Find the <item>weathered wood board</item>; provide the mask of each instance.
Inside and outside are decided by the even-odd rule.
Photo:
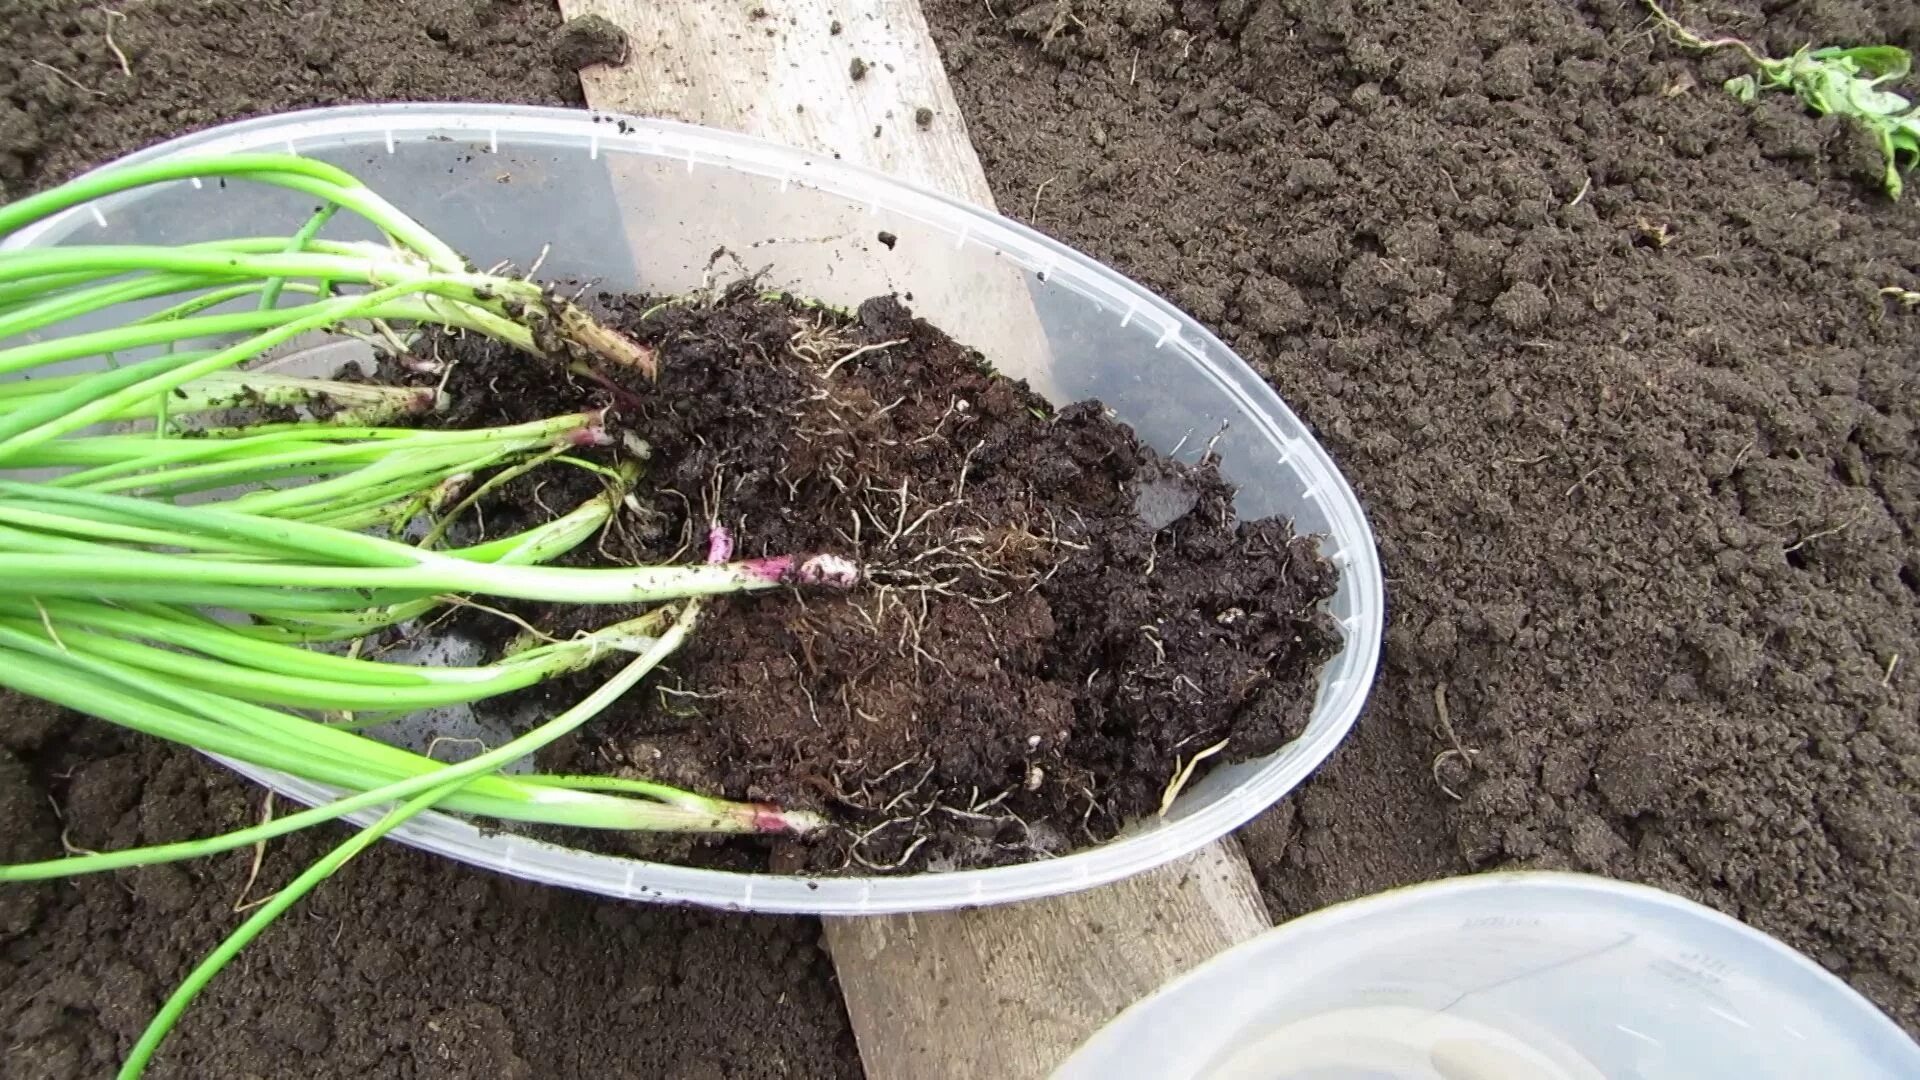
[[[1239,845],[1223,840],[1175,864],[1124,882],[1060,898],[963,912],[827,920],[828,936],[866,1069],[871,1080],[1016,1079],[1044,1076],[1108,1018],[1175,975],[1269,926],[1268,916]],[[988,207],[993,200],[924,19],[913,0],[560,0],[565,16],[601,15],[627,31],[631,48],[623,65],[590,67],[580,74],[593,108],[706,124],[828,153]],[[983,349],[1045,347],[1024,295],[1006,297],[1005,343],[970,341]],[[865,65],[860,79],[852,77],[856,58]]]

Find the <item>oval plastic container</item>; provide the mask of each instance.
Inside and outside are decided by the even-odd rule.
[[[1054,1073],[1053,1080],[1784,1080],[1823,1077],[1874,1080],[1920,1077],[1920,1048],[1887,1017],[1838,979],[1783,944],[1718,912],[1659,890],[1579,874],[1517,873],[1465,877],[1388,892],[1315,912],[1227,951],[1123,1012]]]
[[[759,140],[687,125],[558,109],[468,105],[331,108],[248,121],[173,140],[125,160],[256,150],[291,151],[345,167],[483,267],[499,260],[605,290],[669,293],[760,272],[767,283],[847,307],[888,292],[1057,403],[1097,397],[1153,446],[1193,459],[1211,441],[1238,493],[1241,517],[1290,516],[1341,569],[1339,590],[1329,606],[1345,633],[1345,648],[1324,671],[1310,723],[1300,738],[1269,757],[1219,769],[1187,789],[1165,816],[1147,820],[1111,842],[1061,858],[1000,868],[884,877],[804,877],[734,873],[642,862],[565,848],[428,814],[392,834],[406,843],[520,877],[614,896],[766,911],[850,914],[946,909],[1060,894],[1132,875],[1181,856],[1231,831],[1299,784],[1345,736],[1361,708],[1375,673],[1382,635],[1383,585],[1371,532],[1350,488],[1310,433],[1261,379],[1205,328],[1117,272],[1004,218],[872,172]],[[190,242],[222,236],[291,234],[314,208],[306,197],[257,185],[182,182],[135,191],[48,221],[8,243]],[[284,794],[307,803],[328,800],[329,790],[261,769],[240,770]],[[337,225],[322,236],[373,239]]]

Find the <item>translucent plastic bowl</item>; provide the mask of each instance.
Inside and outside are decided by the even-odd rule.
[[[1519,873],[1469,877],[1397,890],[1315,912],[1227,951],[1123,1012],[1054,1073],[1053,1080],[1714,1080],[1890,1080],[1920,1077],[1920,1047],[1860,995],[1803,956],[1738,921],[1660,890],[1577,874]]]
[[[1244,518],[1287,515],[1340,567],[1342,581],[1329,607],[1345,633],[1345,648],[1325,670],[1309,726],[1300,738],[1269,757],[1220,769],[1188,788],[1166,816],[1142,822],[1121,838],[1065,857],[1009,867],[905,876],[809,878],[685,868],[595,854],[478,828],[454,817],[427,814],[392,834],[411,845],[527,879],[615,896],[766,911],[847,914],[947,909],[1060,894],[1129,876],[1179,857],[1233,830],[1299,784],[1348,733],[1374,678],[1382,634],[1383,586],[1372,535],[1354,495],[1322,448],[1266,384],[1206,329],[1120,274],[1007,219],[865,170],[758,140],[688,125],[542,108],[402,105],[319,110],[242,122],[174,140],[126,160],[141,161],[192,153],[287,150],[345,167],[482,266],[501,260],[612,290],[680,292],[708,280],[764,271],[770,284],[847,306],[887,291],[1059,403],[1097,397],[1154,446],[1191,457],[1214,438]],[[291,234],[314,208],[306,197],[258,185],[182,182],[136,191],[46,222],[8,245],[97,242],[189,242],[222,236]],[[303,803],[327,800],[329,790],[257,768],[239,770]]]

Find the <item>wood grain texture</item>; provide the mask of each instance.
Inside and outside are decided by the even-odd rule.
[[[592,65],[580,71],[587,101],[597,109],[690,122],[753,135],[874,169],[931,190],[992,209],[992,197],[923,16],[912,0],[561,0],[564,16],[601,15],[629,33],[628,57],[621,65]],[[924,311],[994,311],[997,317],[966,327],[965,344],[980,350],[1001,370],[1021,373],[1036,392],[1058,400],[1057,388],[1037,358],[1044,354],[1045,335],[1023,280],[1010,273],[982,279],[975,258],[956,249],[915,251],[912,281],[904,288]],[[845,265],[834,246],[783,243],[781,271],[797,282],[859,276],[877,293],[901,288],[883,278],[884,265]],[[787,205],[772,201],[727,206],[731,235],[751,240],[792,236],[795,225]],[[712,238],[692,233],[677,240],[654,233],[647,247],[656,262],[696,266],[712,252]],[[817,208],[804,231],[825,236],[854,236],[868,229],[861,207]],[[616,186],[645,191],[644,166],[630,159],[611,163]],[[856,58],[865,66],[860,79],[851,77]],[[915,114],[928,110],[924,127]]]
[[[1229,838],[1174,864],[1123,882],[1063,897],[963,912],[827,920],[827,933],[869,1080],[1018,1080],[1045,1076],[1107,1020],[1169,979],[1269,926],[1269,918],[1242,851]],[[567,18],[598,13],[628,31],[631,49],[623,65],[589,67],[580,74],[593,108],[707,124],[838,156],[991,208],[992,198],[924,20],[912,0],[769,0],[763,7],[743,0],[560,0]],[[986,351],[1045,348],[1028,295],[1011,293],[991,301],[1002,342],[970,341]],[[855,57],[868,66],[861,80],[850,76]],[[932,110],[931,124],[916,123],[919,108]]]
[[[562,0],[560,7],[568,18],[597,13],[629,32],[629,57],[619,66],[593,65],[580,72],[587,99],[593,107],[681,120],[741,132],[841,157],[991,208],[992,196],[923,16],[914,0],[665,0]],[[915,119],[922,107],[931,113],[923,129]],[[856,59],[865,66],[861,79],[851,76]]]
[[[1269,928],[1267,913],[1243,853],[1229,838],[1173,864],[1112,885],[1062,897],[963,912],[827,920],[827,935],[869,1080],[1034,1080],[1045,1077],[1088,1037],[1125,1008],[1204,960]]]

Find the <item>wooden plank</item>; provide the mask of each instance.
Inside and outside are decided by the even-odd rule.
[[[1243,853],[1228,839],[1168,867],[1113,885],[1048,900],[962,912],[827,920],[827,933],[864,1063],[870,1080],[1016,1079],[1045,1076],[1093,1031],[1130,1003],[1215,953],[1266,929],[1270,922]],[[627,62],[582,71],[587,100],[595,108],[726,128],[830,154],[990,207],[993,200],[924,19],[911,0],[559,0],[566,17],[599,14],[630,33]],[[1040,351],[1045,343],[1025,295],[995,298],[1004,340],[969,342],[984,349]],[[862,79],[851,78],[855,58],[867,64]],[[914,117],[920,107],[933,114],[924,128]]]
[[[587,99],[593,107],[704,124],[837,156],[991,207],[993,198],[917,2],[898,0],[560,0],[567,17],[598,13],[629,32],[629,56],[621,66],[593,65],[580,72]],[[925,129],[915,119],[919,108],[930,110]],[[856,59],[865,66],[861,79],[851,75]]]
[[[628,58],[621,65],[591,65],[580,72],[587,99],[597,109],[685,121],[756,136],[859,164],[976,204],[993,207],[990,190],[917,3],[910,0],[798,0],[760,4],[750,0],[560,0],[568,18],[597,13],[629,32]],[[1003,371],[1016,372],[1043,396],[1058,397],[1042,362],[1045,336],[1023,282],[1011,273],[984,278],[961,249],[915,251],[910,284],[891,277],[900,259],[845,265],[833,244],[782,243],[782,272],[794,281],[835,280],[844,288],[860,283],[859,295],[836,298],[846,304],[891,291],[912,293],[922,310],[993,310],[998,317],[968,327],[965,344],[981,350]],[[791,237],[795,224],[781,203],[730,203],[731,233],[756,239]],[[711,238],[690,234],[677,242],[653,230],[645,247],[652,261],[665,266],[698,267],[712,255]],[[856,235],[869,228],[859,207],[807,221],[808,234]],[[646,191],[645,167],[618,158],[611,165],[616,183]],[[865,66],[858,80],[851,75],[856,59]],[[941,258],[952,259],[953,273],[941,270]]]
[[[1030,1080],[1047,1076],[1081,1043],[1120,1011],[1204,960],[1269,928],[1268,916],[1245,858],[1230,838],[1175,863],[1115,884],[1069,896],[962,912],[827,920],[827,936],[869,1080]]]

